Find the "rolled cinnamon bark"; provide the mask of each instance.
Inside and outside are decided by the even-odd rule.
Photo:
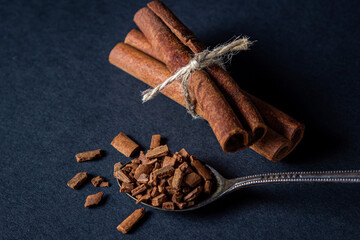
[[[248,97],[243,93],[238,85],[230,75],[224,69],[217,65],[213,65],[206,70],[212,77],[218,87],[224,94],[226,98],[237,114],[240,120],[245,127],[250,129],[252,134],[250,135],[249,144],[256,142],[264,136],[267,130],[267,128],[259,112]],[[199,53],[205,50],[206,46],[196,37],[194,33],[183,24],[171,11],[165,4],[159,1],[154,1],[147,4],[148,8],[150,8],[166,25],[177,37],[177,38],[195,54]]]
[[[242,126],[240,122],[220,91],[212,81],[205,71],[196,71],[191,74],[191,78],[188,84],[188,90],[192,104],[200,107],[206,120],[207,120],[222,148],[226,152],[234,152],[248,146],[248,133]],[[146,7],[139,10],[134,17],[134,21],[142,31],[150,43],[153,48],[158,50],[161,61],[165,63],[170,71],[174,73],[180,68],[188,64],[192,57],[190,52],[176,37],[162,21],[148,8]]]
[[[114,47],[109,56],[109,62],[133,76],[139,79],[152,87],[154,87],[159,84],[172,75],[165,65],[140,51],[124,43],[119,43]],[[247,140],[245,131],[237,126],[235,121],[228,117],[226,117],[234,113],[232,112],[225,112],[221,109],[215,109],[222,107],[219,103],[218,99],[210,98],[205,98],[207,106],[212,104],[215,108],[210,110],[215,113],[205,114],[201,104],[196,104],[195,112],[208,121],[218,139],[221,146],[225,152],[232,152],[244,147],[244,141]],[[177,81],[175,81],[164,88],[162,93],[185,107],[186,105],[181,86]],[[209,121],[207,116],[215,115],[219,114],[218,118],[213,118]],[[204,109],[209,112],[209,107]],[[194,78],[189,82],[195,82]],[[210,121],[215,121],[211,125]],[[207,92],[201,93],[199,94],[204,94]],[[203,88],[205,88],[205,82]],[[221,97],[220,100],[224,100]]]
[[[225,70],[218,66],[214,66],[207,69],[210,75],[212,76],[222,92],[232,100],[231,102],[235,102],[237,108],[244,116],[252,130],[258,125],[262,116],[264,117],[268,125],[269,125],[280,134],[292,141],[294,147],[300,142],[304,134],[305,126],[297,121],[293,118],[267,103],[241,90],[233,79]],[[148,7],[164,22],[183,44],[190,48],[192,52],[197,53],[204,51],[206,47],[196,36],[193,32],[184,25],[171,11],[165,4],[159,1],[154,1],[147,4]],[[256,115],[259,113],[251,106],[251,101],[247,98],[250,98],[255,104],[261,113],[261,116]],[[244,94],[247,96],[246,101],[239,98]]]
[[[304,131],[304,125],[298,122],[294,119],[273,106],[242,90],[241,92],[250,98],[263,116],[265,120],[268,124],[268,128],[272,128],[274,125],[274,129],[270,129],[266,134],[264,138],[250,146],[250,148],[272,161],[279,161],[290,153],[302,139]],[[154,51],[144,35],[138,29],[133,29],[127,34],[125,41],[130,45],[138,49],[159,60],[158,52]],[[217,79],[223,80],[227,78],[218,77]],[[163,82],[166,78],[159,80],[159,83]],[[237,105],[242,104],[239,101]],[[218,75],[222,75],[220,71]],[[179,103],[185,106],[184,103]],[[155,60],[151,59],[147,61]]]
[[[304,134],[305,129],[305,125],[299,122],[290,116],[286,114],[280,110],[260,99],[244,91],[244,92],[255,104],[261,113],[265,120],[267,124],[273,128],[277,132],[288,139],[292,142],[292,149],[297,146],[302,139]]]
[[[119,43],[112,50],[109,57],[109,61],[114,65],[118,67],[152,87],[154,87],[159,84],[172,75],[165,65],[152,57],[142,52],[135,48],[123,43]],[[290,141],[276,133],[276,132],[270,129],[264,138],[259,141],[250,147],[260,154],[273,161],[279,161],[289,153]],[[182,90],[180,84],[175,81],[164,88],[164,89],[161,93],[165,95],[181,105],[185,107],[186,106]],[[200,116],[204,117],[203,113],[197,105],[196,111]]]

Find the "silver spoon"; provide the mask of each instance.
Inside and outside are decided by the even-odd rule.
[[[141,202],[142,204],[159,210],[177,212],[191,211],[202,207],[236,190],[247,187],[260,185],[271,184],[300,183],[360,183],[360,170],[326,171],[289,172],[275,173],[269,173],[254,175],[231,179],[226,179],[213,168],[206,164],[206,166],[213,172],[215,184],[213,184],[214,188],[211,195],[202,201],[191,207],[180,210],[169,210],[158,207],[155,207],[149,204]],[[129,194],[128,194],[133,200],[138,200]],[[118,183],[121,188],[121,183],[118,179]],[[125,164],[122,168],[127,165]]]

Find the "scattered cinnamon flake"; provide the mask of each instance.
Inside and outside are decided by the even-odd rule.
[[[77,189],[85,182],[88,177],[87,172],[79,172],[81,173],[77,173],[67,184],[70,188]]]
[[[99,192],[99,193],[91,195],[89,195],[86,199],[85,206],[86,208],[94,206],[99,204],[102,198],[103,194],[103,192]]]
[[[110,186],[109,182],[105,181],[104,181],[100,183],[100,187],[109,187]]]
[[[102,157],[102,150],[100,149],[96,149],[98,150],[95,150],[79,153],[75,155],[77,162],[81,162],[93,160],[98,159]]]
[[[137,151],[140,149],[140,146],[128,137],[128,136],[121,132],[120,134],[115,137],[111,143],[111,145],[115,148],[120,152],[124,154],[125,156],[130,157]]]
[[[136,210],[120,224],[118,225],[117,230],[125,234],[129,232],[132,227],[145,215],[145,209],[143,208]]]
[[[91,179],[92,184],[96,187],[99,187],[102,182],[104,182],[105,179],[103,177],[99,176],[96,177]]]

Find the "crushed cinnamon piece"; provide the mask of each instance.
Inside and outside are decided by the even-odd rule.
[[[175,206],[173,202],[169,201],[170,202],[164,202],[162,203],[162,207],[163,209],[174,210],[175,208]]]
[[[120,224],[118,225],[117,230],[125,234],[129,232],[133,227],[145,214],[145,209],[143,208],[136,210]]]
[[[184,197],[184,201],[190,202],[191,201],[192,201],[200,195],[203,190],[203,187],[200,185],[190,192]]]
[[[70,188],[77,189],[86,181],[88,177],[87,172],[79,172],[81,173],[77,173],[67,184]]]
[[[160,146],[148,151],[146,154],[146,157],[150,159],[166,156],[169,152],[168,146],[166,145],[162,145]]]
[[[102,198],[103,194],[103,192],[99,192],[99,193],[91,195],[89,195],[86,199],[85,205],[84,205],[86,208],[94,206],[99,204]]]
[[[166,166],[166,167],[161,168],[154,171],[153,174],[154,172],[155,177],[160,178],[164,178],[172,176],[172,175],[174,172],[174,168],[170,166]]]
[[[151,142],[150,149],[153,149],[161,145],[161,135],[153,135],[151,139]]]
[[[114,166],[114,176],[123,182],[120,192],[124,192],[129,193],[137,199],[136,203],[142,202],[150,204],[156,207],[160,207],[171,210],[179,209],[183,209],[191,206],[197,202],[200,195],[211,194],[211,172],[198,160],[184,149],[174,154],[171,153],[166,145],[160,145],[148,151],[145,156],[141,151],[138,158],[134,159],[120,170],[120,164]]]
[[[191,164],[196,170],[200,176],[201,176],[205,179],[203,180],[210,180],[212,179],[212,175],[211,171],[206,168],[202,163],[193,156],[190,156]]]
[[[81,162],[93,160],[98,159],[102,157],[102,151],[101,149],[97,149],[97,150],[90,151],[79,153],[75,155],[77,162]]]
[[[128,137],[128,136],[121,132],[120,134],[115,137],[111,143],[111,145],[115,148],[120,152],[124,154],[125,156],[130,157],[137,151],[140,149],[140,146]]]
[[[167,200],[167,196],[163,193],[153,198],[151,202],[153,206],[159,206],[164,202]]]

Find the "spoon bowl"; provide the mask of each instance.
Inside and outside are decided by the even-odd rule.
[[[183,212],[195,210],[207,205],[228,194],[241,188],[260,185],[270,184],[305,183],[360,183],[360,170],[351,170],[329,171],[286,172],[278,173],[269,173],[253,175],[231,179],[224,178],[220,173],[210,166],[206,164],[206,167],[213,173],[214,179],[212,194],[196,204],[188,208],[183,209],[171,210],[153,206],[142,201],[141,204],[158,210],[174,212]],[[136,201],[137,199],[129,194],[127,194],[128,196]],[[121,181],[117,179],[119,187],[121,187]],[[127,165],[128,163],[121,167],[121,169]]]

